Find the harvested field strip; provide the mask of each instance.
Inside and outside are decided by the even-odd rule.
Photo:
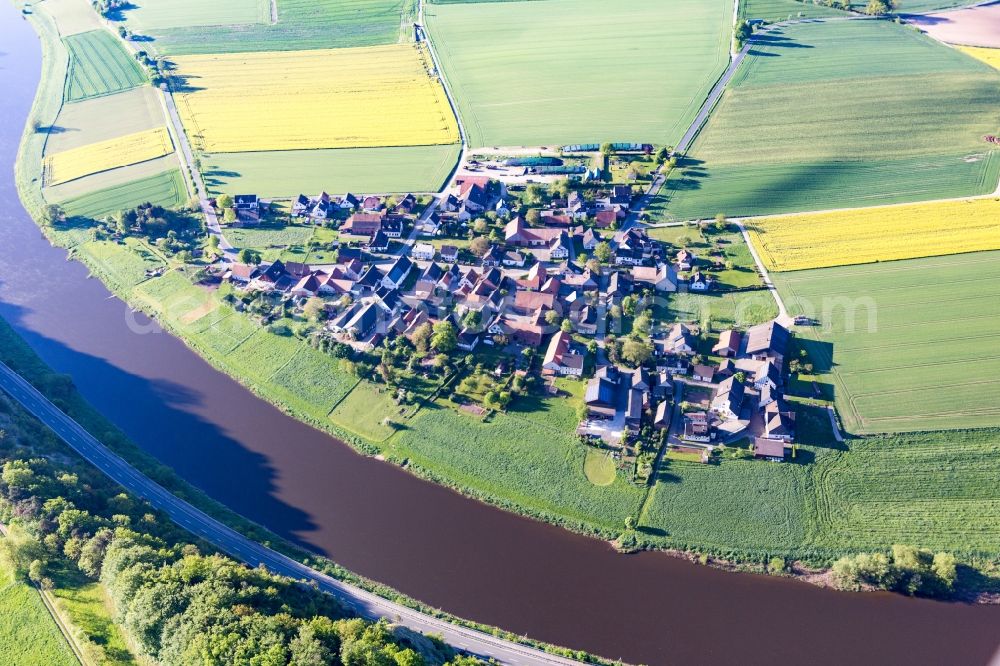
[[[179,207],[187,201],[187,193],[181,172],[175,169],[129,183],[101,190],[73,199],[67,200],[61,203],[68,216],[95,219],[148,202],[169,208]]]
[[[44,8],[52,17],[57,27],[60,36],[65,37],[84,32],[101,29],[101,25],[98,15],[88,0],[45,0]]]
[[[372,48],[175,57],[174,85],[181,117],[197,149],[213,152],[273,151],[317,148],[340,148],[450,144],[458,142],[457,125],[440,82],[431,75],[433,67],[423,45],[402,44]],[[281,90],[281,95],[260,95],[247,104],[246,90]]]
[[[987,64],[996,69],[1000,70],[1000,48],[959,47],[959,50]]]
[[[67,182],[88,175],[98,173],[115,168],[135,164],[154,159],[173,152],[173,144],[166,127],[137,133],[80,147],[48,156],[44,161],[44,178],[46,185],[54,185]]]
[[[165,124],[165,115],[159,92],[149,85],[122,92],[63,105],[55,122],[45,138],[45,154],[55,153],[89,144],[159,127]]]
[[[1000,292],[1000,252],[977,253],[856,266],[778,273],[773,276],[792,313],[817,317],[821,326],[798,330],[822,379],[833,384],[838,410],[848,430],[861,433],[1000,426],[1000,405],[993,397],[1000,388],[1000,348],[997,344],[1000,312],[996,305]]]
[[[1000,48],[1000,4],[993,3],[987,6],[974,7],[920,17],[912,16],[907,18],[908,22],[917,26],[935,38],[948,43],[972,46]],[[917,5],[928,5],[931,10],[949,5],[970,4],[962,0],[940,3],[915,1]],[[908,3],[907,3],[907,11],[919,11]]]
[[[962,202],[945,202],[834,212],[755,220],[748,227],[752,239],[768,269],[775,271],[789,271],[843,265],[867,263],[1000,249],[1000,202],[991,198]]]
[[[69,54],[69,65],[64,96],[66,103],[111,94],[143,85],[147,80],[145,75],[137,63],[114,36],[105,30],[95,30],[64,38],[64,42]]]

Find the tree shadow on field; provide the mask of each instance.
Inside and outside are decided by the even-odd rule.
[[[191,93],[205,90],[205,88],[196,85],[192,82],[202,78],[194,75],[185,75],[172,73],[170,76],[170,88],[175,93]],[[172,70],[174,65],[168,64],[166,67],[167,70]]]
[[[782,49],[811,49],[815,48],[813,45],[807,44],[790,38],[775,34],[765,33],[753,36],[752,47],[748,52],[748,55],[758,57],[778,57],[784,55],[779,51]],[[769,48],[772,50],[767,51],[763,51],[755,47]]]
[[[35,129],[36,134],[45,134],[50,136],[52,135],[63,134],[69,132],[77,132],[81,130],[75,128],[71,128],[55,125],[48,126],[40,126]]]
[[[242,177],[242,173],[230,170],[214,169],[209,168],[203,172],[203,177],[204,181],[207,186],[223,186],[227,184],[226,179],[233,179]]]

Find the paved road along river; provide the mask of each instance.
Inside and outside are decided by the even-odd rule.
[[[329,556],[350,569],[456,614],[549,641],[644,664],[861,663],[986,664],[1000,643],[1000,608],[944,604],[887,595],[853,595],[818,589],[788,580],[725,573],[654,553],[620,557],[605,544],[499,511],[415,478],[393,466],[359,456],[342,444],[285,416],[209,366],[176,339],[161,332],[133,333],[149,322],[129,310],[60,249],[50,247],[18,203],[11,173],[18,139],[38,81],[41,60],[36,36],[8,2],[0,2],[0,253],[0,311],[52,367],[71,376],[86,397],[139,444],[220,501],[295,542]]]

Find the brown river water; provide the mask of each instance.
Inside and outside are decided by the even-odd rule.
[[[888,594],[850,594],[821,589],[790,580],[722,572],[657,553],[621,556],[606,544],[492,508],[416,478],[391,465],[357,455],[349,447],[286,416],[201,360],[177,339],[164,333],[135,334],[128,322],[147,323],[110,294],[80,263],[66,261],[66,251],[51,247],[18,202],[12,172],[17,145],[40,74],[40,46],[34,33],[9,2],[0,4],[0,312],[52,367],[71,376],[85,397],[145,449],[219,501],[299,545],[328,556],[348,568],[454,614],[547,641],[639,664],[690,664],[987,664],[1000,647],[1000,609],[908,599]]]

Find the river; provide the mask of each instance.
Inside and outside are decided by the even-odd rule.
[[[66,252],[48,244],[18,201],[11,171],[19,138],[38,81],[41,51],[35,34],[9,2],[0,2],[0,165],[0,312],[49,364],[72,377],[84,396],[140,445],[217,500],[296,543],[327,556],[350,569],[452,613],[540,639],[635,663],[656,664],[854,663],[987,664],[1000,644],[1000,608],[915,600],[887,594],[850,595],[782,579],[722,572],[657,553],[619,556],[607,544],[503,512],[418,479],[393,466],[360,455],[330,437],[289,418],[201,360],[174,337],[161,332],[135,334],[128,322],[149,323],[114,297],[78,263],[66,261]]]

